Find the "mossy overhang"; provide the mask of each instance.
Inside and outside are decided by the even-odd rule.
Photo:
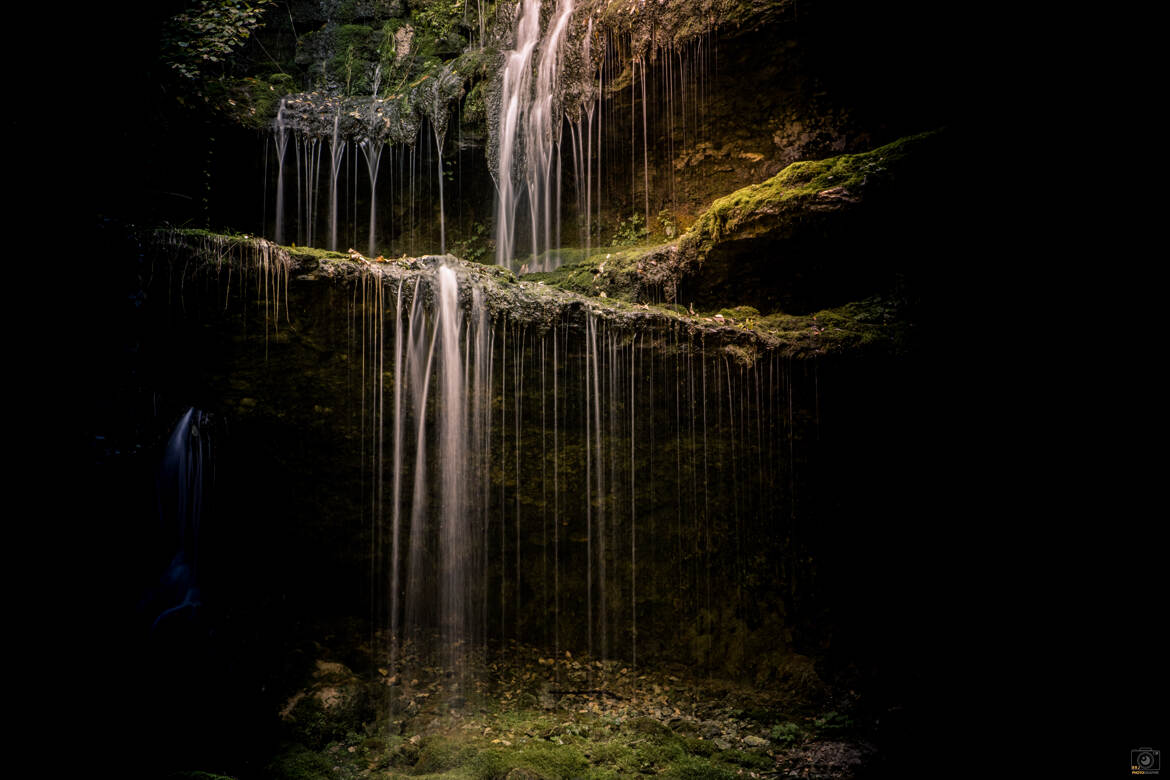
[[[679,301],[705,306],[745,303],[767,311],[806,313],[875,295],[895,286],[899,276],[914,273],[921,260],[921,238],[934,232],[946,219],[945,211],[955,192],[946,174],[948,141],[946,132],[929,132],[903,138],[868,152],[794,163],[767,181],[741,189],[715,201],[677,242],[677,250],[665,256],[665,269],[658,269],[661,280],[673,286]]]
[[[339,252],[303,247],[280,247],[264,239],[246,235],[228,236],[201,230],[159,229],[146,236],[151,255],[188,275],[222,272],[226,268],[249,272],[261,251],[283,265],[291,285],[345,284],[369,277],[386,286],[413,285],[430,279],[438,265],[453,266],[459,278],[462,305],[469,308],[472,289],[480,290],[488,315],[546,329],[558,324],[583,329],[590,315],[632,332],[655,327],[669,327],[724,351],[741,363],[751,363],[763,355],[774,353],[800,358],[870,349],[895,352],[903,348],[905,322],[898,316],[898,302],[878,297],[808,314],[775,313],[763,316],[750,307],[691,311],[678,305],[642,303],[607,297],[595,297],[516,275],[507,268],[465,262],[449,254],[392,258],[368,258],[355,251]]]

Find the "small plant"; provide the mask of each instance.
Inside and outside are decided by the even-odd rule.
[[[677,229],[673,214],[668,209],[664,209],[658,213],[658,219],[662,226],[663,234],[668,238],[672,238],[675,236]]]
[[[201,0],[195,7],[173,17],[165,24],[162,35],[163,60],[182,76],[193,81],[205,77],[207,71],[221,66],[228,61],[233,51],[241,47],[262,22],[263,13],[273,0],[224,0],[217,2]]]
[[[854,725],[852,719],[835,711],[830,711],[814,721],[816,728],[822,732],[831,733],[836,733],[851,730]]]
[[[492,249],[492,243],[486,227],[480,222],[475,222],[472,226],[467,237],[460,245],[461,258],[469,262],[484,263]]]
[[[352,96],[352,85],[353,71],[355,59],[354,54],[354,47],[351,43],[347,50],[345,57],[346,87],[346,96]]]
[[[643,216],[635,214],[628,219],[620,222],[612,242],[612,246],[627,246],[634,245],[647,238],[648,232]]]
[[[434,37],[438,39],[445,39],[456,29],[463,14],[464,0],[420,0],[415,6],[413,13],[413,20],[417,26],[427,31]]]
[[[790,747],[801,741],[803,735],[799,725],[793,722],[787,722],[773,726],[769,735],[772,741],[783,747]]]

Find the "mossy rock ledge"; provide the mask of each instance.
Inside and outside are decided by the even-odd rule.
[[[636,263],[642,295],[704,307],[746,304],[765,311],[809,313],[891,291],[903,277],[920,271],[922,236],[929,235],[945,218],[949,192],[939,171],[945,171],[946,131],[936,131],[903,138],[868,152],[793,163],[768,180],[741,189],[715,201],[675,243],[649,251]]]
[[[797,358],[865,350],[899,351],[904,337],[905,323],[899,318],[897,301],[882,296],[806,314],[775,313],[764,315],[751,306],[718,306],[702,310],[684,308],[676,304],[642,302],[605,295],[605,291],[595,286],[596,295],[583,294],[572,279],[606,265],[604,252],[552,274],[517,276],[506,268],[463,261],[451,254],[372,260],[355,251],[335,252],[313,248],[280,246],[263,238],[245,235],[229,236],[205,230],[154,229],[144,241],[156,265],[169,269],[171,286],[194,289],[193,280],[211,275],[228,285],[233,274],[239,281],[254,277],[258,290],[266,284],[276,297],[308,293],[313,285],[353,285],[365,279],[386,286],[389,298],[400,288],[411,292],[417,284],[426,305],[433,304],[434,286],[428,282],[442,264],[454,268],[459,280],[460,303],[467,312],[478,294],[490,318],[502,318],[544,330],[556,324],[583,330],[590,315],[633,333],[651,328],[675,329],[679,334],[728,352],[737,361],[750,363],[763,354],[774,352]],[[656,254],[634,249],[617,253],[628,263],[642,263]],[[253,282],[237,281],[235,285],[247,287]]]

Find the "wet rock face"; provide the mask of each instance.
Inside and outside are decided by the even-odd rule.
[[[577,3],[564,50],[565,79],[556,105],[573,123],[599,88],[593,71],[603,51],[610,60],[600,87],[604,98],[596,113],[594,155],[593,246],[605,243],[633,213],[644,219],[650,232],[668,239],[676,228],[686,228],[716,197],[768,178],[792,162],[863,150],[902,134],[942,123],[904,122],[829,88],[831,71],[874,67],[846,50],[826,65],[823,50],[831,50],[835,32],[827,11],[812,13],[785,0],[761,4],[718,2],[699,4]],[[492,193],[492,124],[498,120],[499,76],[512,22],[510,4],[501,4],[497,15],[486,19],[485,41],[480,41],[476,14],[437,17],[432,4],[330,2],[293,5],[294,26],[275,11],[256,37],[283,65],[276,69],[263,51],[246,49],[220,93],[209,94],[207,106],[248,129],[270,129],[277,122],[283,97],[285,126],[306,138],[353,139],[369,138],[406,146],[415,146],[433,118],[448,115],[460,146],[486,158],[460,159],[458,176],[469,189]],[[586,243],[567,125],[562,126],[564,243]],[[592,15],[597,43],[593,64],[583,62],[580,48]],[[189,188],[170,182],[158,189],[184,193]],[[249,217],[234,220],[237,228],[250,230]],[[471,226],[452,226],[456,241]],[[457,144],[446,146],[448,159]]]
[[[615,653],[674,658],[715,674],[773,682],[776,654],[793,645],[789,622],[800,606],[779,593],[772,565],[790,558],[789,577],[816,575],[777,530],[792,515],[786,504],[803,499],[789,485],[794,464],[786,437],[807,441],[816,416],[812,367],[788,362],[794,345],[727,321],[752,312],[746,306],[715,318],[592,298],[517,279],[508,270],[460,263],[452,256],[392,259],[280,247],[258,240],[195,233],[159,232],[153,252],[159,270],[152,300],[174,301],[157,315],[175,318],[157,332],[159,359],[175,357],[173,387],[201,394],[233,424],[235,461],[223,466],[237,500],[227,504],[250,520],[233,526],[255,538],[235,546],[245,555],[273,534],[265,585],[290,581],[310,611],[347,603],[339,594],[368,591],[361,583],[372,567],[390,572],[390,531],[353,521],[366,515],[370,486],[390,480],[399,464],[415,465],[414,432],[426,441],[443,406],[438,401],[419,408],[402,426],[408,454],[394,458],[396,387],[403,387],[403,409],[421,394],[428,355],[423,334],[440,306],[435,278],[454,276],[463,317],[484,311],[483,332],[495,358],[474,401],[492,406],[466,418],[486,421],[490,413],[493,435],[484,436],[482,457],[495,467],[474,470],[476,506],[492,518],[491,533],[471,533],[485,560],[476,591],[492,595],[490,631],[524,636],[552,636],[558,625],[566,648],[607,642]],[[405,474],[399,495],[421,503],[440,501],[438,449],[432,443],[418,451],[421,464]],[[295,706],[350,708],[345,684],[318,688]],[[250,507],[265,501],[249,480],[297,486],[254,518]],[[386,452],[385,464],[371,472],[365,453]],[[606,508],[605,528],[595,527],[597,505]],[[417,545],[420,556],[435,559],[435,546]],[[565,612],[549,601],[555,583]],[[399,367],[395,348],[417,368]],[[340,668],[321,668],[322,675],[343,676]],[[547,462],[533,477],[526,464]],[[507,517],[508,534],[493,531]]]

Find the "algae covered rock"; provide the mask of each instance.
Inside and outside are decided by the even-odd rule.
[[[897,300],[875,297],[800,316],[775,312],[762,316],[754,306],[740,305],[701,312],[675,305],[654,305],[654,284],[686,285],[672,259],[679,252],[675,245],[601,252],[550,273],[517,276],[507,268],[464,262],[451,255],[368,259],[355,251],[344,253],[299,247],[282,247],[260,238],[219,235],[205,231],[164,229],[151,232],[144,238],[153,259],[168,269],[165,278],[176,294],[212,279],[226,291],[254,286],[274,293],[273,309],[289,317],[289,296],[325,300],[331,289],[352,296],[352,285],[364,280],[394,289],[417,290],[428,306],[433,302],[433,277],[441,264],[456,268],[461,305],[470,312],[477,295],[490,319],[501,318],[545,331],[557,324],[583,331],[590,316],[624,329],[675,328],[687,336],[703,339],[709,348],[723,351],[738,364],[749,365],[772,351],[799,357],[843,352],[862,347],[899,347],[905,326]],[[272,336],[281,340],[298,331],[294,317],[292,328],[282,328]],[[747,289],[740,296],[749,299],[755,290]],[[344,332],[344,320],[338,319],[335,326]]]
[[[943,166],[944,133],[926,133],[907,137],[865,153],[794,163],[763,183],[746,187],[715,201],[677,242],[677,249],[648,259],[641,267],[644,277],[659,285],[665,298],[707,306],[745,304],[766,310],[800,313],[863,298],[888,288],[897,273],[911,270],[899,255],[915,246],[914,237],[935,218],[932,211],[950,192]]]
[[[281,719],[297,741],[318,750],[331,740],[362,729],[362,724],[375,718],[375,701],[366,684],[348,668],[341,663],[317,659],[310,684],[290,697],[280,711]]]

